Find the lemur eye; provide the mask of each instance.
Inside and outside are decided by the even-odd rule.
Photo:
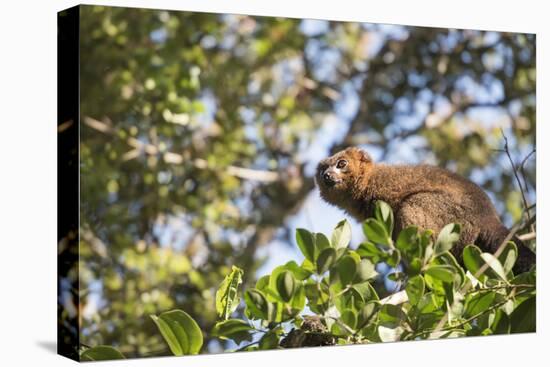
[[[345,167],[346,167],[348,162],[347,161],[342,159],[337,162],[336,168],[341,169]]]

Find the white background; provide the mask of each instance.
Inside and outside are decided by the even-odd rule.
[[[78,4],[73,1],[14,1],[3,1],[0,7],[0,278],[0,366],[67,366],[75,363],[55,354],[56,326],[56,36],[56,11]],[[152,0],[114,1],[90,1],[97,4],[299,17],[461,28],[470,28],[537,33],[537,169],[538,261],[538,300],[537,333],[513,336],[470,338],[436,341],[245,353],[176,358],[162,358],[100,363],[101,366],[218,366],[296,366],[398,365],[415,366],[493,366],[548,365],[550,354],[549,287],[550,247],[548,224],[549,202],[548,198],[549,186],[548,160],[550,156],[549,74],[550,22],[544,1],[527,0],[517,1],[459,0],[449,1],[401,0],[364,1],[236,0],[226,1],[204,0]]]

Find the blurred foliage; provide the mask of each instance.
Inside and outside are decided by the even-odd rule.
[[[182,308],[192,315],[202,330],[210,330],[217,323],[215,290],[234,263],[244,269],[243,286],[250,286],[263,259],[257,256],[257,249],[275,238],[291,243],[293,229],[286,225],[313,189],[312,168],[321,156],[349,145],[363,145],[378,159],[388,161],[428,162],[445,166],[484,185],[507,221],[520,219],[522,205],[517,186],[502,147],[501,127],[509,138],[514,157],[524,158],[535,145],[535,35],[351,23],[91,6],[82,6],[80,24],[81,199],[80,318],[83,345],[113,345],[128,357],[169,353],[149,315]],[[522,165],[529,202],[534,202],[535,167],[533,156]],[[227,343],[206,333],[203,348],[216,352]]]
[[[503,243],[500,255],[484,253],[474,245],[468,245],[463,251],[464,269],[449,251],[459,238],[460,225],[451,223],[444,227],[435,240],[431,230],[421,230],[414,226],[407,227],[398,234],[396,240],[392,239],[394,221],[393,212],[388,204],[380,201],[376,203],[375,216],[364,221],[363,228],[366,239],[356,250],[350,249],[351,229],[347,221],[340,222],[333,232],[330,240],[323,234],[301,229],[296,230],[296,240],[305,259],[300,266],[293,261],[275,268],[271,273],[260,278],[253,287],[241,291],[239,286],[242,270],[234,266],[219,287],[218,294],[225,295],[226,304],[210,334],[220,339],[233,341],[237,347],[229,351],[243,351],[431,339],[532,332],[536,332],[536,268],[520,274],[513,274],[513,267],[518,257],[518,250],[514,242]],[[173,310],[154,317],[161,332],[174,355],[197,354],[203,341],[203,335],[190,315],[180,310]],[[382,263],[391,264],[396,270],[387,276],[397,285],[395,292],[381,300],[371,282],[379,275],[375,268]],[[84,350],[83,354],[98,354],[110,359],[113,351],[102,345]],[[241,292],[244,296],[244,318],[230,318],[236,309],[227,305],[238,305]]]

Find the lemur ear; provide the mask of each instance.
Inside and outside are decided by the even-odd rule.
[[[371,155],[370,157],[369,153],[362,149],[355,147],[351,148],[351,149],[355,157],[356,157],[363,162],[368,163],[372,162],[373,161]]]
[[[359,149],[360,152],[362,157],[362,161],[367,162],[365,163],[373,162],[373,160],[369,153],[368,153],[364,150],[363,149]]]

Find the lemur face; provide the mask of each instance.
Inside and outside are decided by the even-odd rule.
[[[372,164],[372,159],[365,151],[352,147],[339,152],[319,162],[315,178],[322,194],[327,194],[332,191],[339,191],[346,190],[353,179],[363,170],[365,165]]]

